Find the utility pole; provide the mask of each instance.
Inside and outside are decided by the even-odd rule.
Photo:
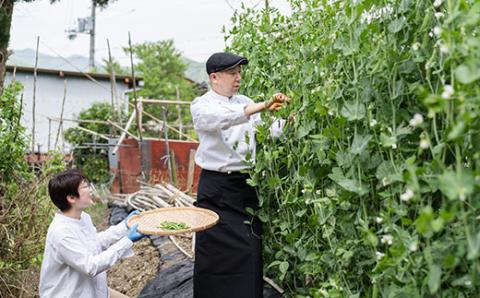
[[[95,52],[95,28],[96,8],[96,4],[95,0],[92,0],[91,12],[90,23],[91,21],[90,32],[90,41],[89,62],[89,67],[94,69],[95,65],[95,58],[94,60]]]
[[[94,69],[95,65],[95,30],[96,24],[95,26],[96,20],[96,0],[91,0],[91,16],[83,18],[78,18],[77,21],[76,27],[69,29],[65,30],[67,36],[70,40],[74,40],[78,34],[89,34],[90,38],[89,55],[89,67]]]

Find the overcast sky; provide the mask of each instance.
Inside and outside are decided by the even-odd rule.
[[[221,30],[223,25],[230,27],[230,19],[233,14],[234,9],[239,8],[242,2],[247,6],[259,9],[264,8],[264,0],[116,0],[105,9],[97,9],[96,18],[96,62],[108,56],[106,39],[109,39],[113,56],[124,64],[128,64],[128,57],[123,53],[122,48],[128,45],[128,32],[131,33],[132,43],[173,39],[177,48],[188,58],[201,62],[205,61],[211,53],[222,50],[225,46]],[[38,0],[31,3],[17,2],[14,11],[9,48],[13,49],[36,48],[36,36],[40,36],[40,52],[55,56],[65,57],[76,54],[88,57],[89,53],[89,35],[80,33],[75,40],[68,40],[65,30],[74,27],[77,18],[85,17],[90,15],[90,0],[62,0],[52,5],[46,0]],[[271,6],[275,6],[285,13],[289,13],[289,6],[286,0],[269,0]]]

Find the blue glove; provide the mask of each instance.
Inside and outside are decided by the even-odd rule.
[[[128,229],[129,228],[127,223],[128,219],[134,215],[140,214],[141,213],[137,210],[135,210],[131,212],[124,220],[125,225]]]
[[[135,242],[147,236],[137,231],[138,227],[138,223],[135,223],[129,230],[129,232],[127,236],[132,242]]]

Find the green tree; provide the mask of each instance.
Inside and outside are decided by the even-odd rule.
[[[108,162],[108,151],[107,147],[95,147],[90,144],[94,143],[106,145],[107,141],[81,130],[77,128],[71,128],[65,131],[65,139],[74,147],[73,151],[76,165],[92,182],[99,183],[108,183],[110,178]],[[77,118],[80,120],[96,120],[105,121],[109,119],[114,119],[115,115],[112,114],[111,104],[105,103],[94,103],[91,107],[85,110],[81,111]],[[80,123],[79,126],[107,136],[112,134],[112,129],[110,125],[93,123]]]
[[[144,80],[144,85],[139,92],[139,96],[146,98],[161,99],[177,99],[177,94],[180,100],[190,101],[201,93],[197,84],[185,78],[184,75],[187,65],[183,62],[181,54],[175,47],[172,40],[166,40],[168,41],[148,42],[132,46],[133,53],[139,62],[135,65],[135,70],[143,76]],[[145,104],[144,109],[158,118],[162,120],[162,106],[155,104]],[[177,107],[171,105],[167,107],[167,121],[171,124],[178,119],[178,112]],[[182,122],[191,124],[191,117],[189,109],[183,105],[180,110]],[[169,137],[177,137],[177,135],[172,133]],[[129,52],[128,47],[124,51]],[[150,132],[151,135],[156,132]]]
[[[122,66],[116,59],[112,58],[112,59],[111,63],[108,59],[102,59],[104,71],[107,73],[111,73],[113,71],[114,74],[117,75],[128,75],[129,73],[129,69]]]
[[[0,174],[0,185],[4,182],[9,182],[15,179],[14,175],[18,173],[24,172],[27,166],[25,161],[23,159],[25,153],[24,151],[27,146],[27,140],[24,135],[25,128],[19,125],[22,114],[21,104],[19,99],[19,95],[24,87],[21,84],[17,82],[6,88],[4,93],[0,98]]]
[[[34,296],[36,284],[26,281],[31,279],[27,274],[38,274],[47,228],[55,209],[48,196],[46,184],[50,175],[64,169],[65,165],[61,154],[54,154],[35,176],[29,168],[24,156],[28,147],[28,143],[24,128],[19,121],[22,113],[20,96],[23,87],[17,82],[6,87],[4,93],[0,97],[0,240],[0,297],[7,297]],[[25,289],[26,293],[21,293],[21,289]]]
[[[7,49],[10,38],[10,31],[14,6],[15,3],[20,2],[32,2],[36,0],[2,0],[0,3],[0,96],[3,92],[4,77],[6,68],[6,63],[9,54]],[[106,7],[110,1],[111,2],[116,0],[91,0],[95,5],[101,7]],[[53,3],[61,0],[50,0],[51,3]]]

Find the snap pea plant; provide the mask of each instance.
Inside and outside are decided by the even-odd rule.
[[[265,124],[257,130],[259,147],[250,183],[257,187],[262,207],[257,215],[264,223],[264,249],[265,273],[287,289],[288,295],[298,297],[476,297],[480,291],[480,119],[480,2],[472,0],[420,1],[409,0],[355,1],[290,0],[292,11],[287,16],[272,8],[260,11],[244,7],[234,15],[232,28],[225,35],[230,50],[247,56],[251,62],[243,71],[243,92],[253,98],[264,99],[276,92],[284,92],[294,101],[285,110],[264,116]],[[284,134],[278,139],[271,139],[268,128],[274,117],[285,117],[296,112],[296,119],[285,127]]]

